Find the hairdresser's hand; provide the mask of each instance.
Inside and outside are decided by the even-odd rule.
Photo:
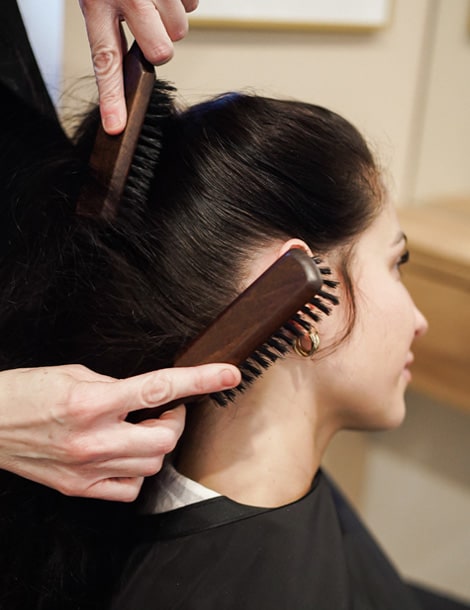
[[[137,497],[144,478],[159,471],[164,455],[172,451],[183,429],[185,413],[183,406],[163,414],[160,419],[133,424],[124,421],[129,411],[160,405],[181,397],[218,391],[236,385],[241,378],[237,369],[228,365],[215,364],[198,367],[162,370],[123,380],[117,380],[97,374],[84,367],[77,365],[6,371],[0,373],[0,468],[7,470],[56,489],[65,494],[121,501],[131,501]]]
[[[85,20],[98,87],[103,128],[110,134],[117,134],[123,130],[126,120],[126,110],[124,98],[122,72],[122,60],[125,49],[125,43],[120,25],[122,19],[126,22],[145,56],[150,62],[156,65],[166,63],[173,55],[173,42],[181,39],[186,35],[188,27],[187,14],[197,8],[199,0],[79,0]]]

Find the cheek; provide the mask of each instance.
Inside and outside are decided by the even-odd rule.
[[[394,353],[400,355],[403,351],[407,352],[413,339],[415,331],[415,314],[414,305],[404,285],[399,281],[391,281],[378,290],[374,299],[367,302],[361,310],[361,319],[363,331],[377,354],[381,353],[386,357],[392,358]]]

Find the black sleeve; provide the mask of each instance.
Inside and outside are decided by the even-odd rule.
[[[0,82],[31,107],[37,109],[39,113],[48,118],[57,121],[56,111],[49,95],[31,47],[16,0],[2,0],[2,14],[0,20]]]

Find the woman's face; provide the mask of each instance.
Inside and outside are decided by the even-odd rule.
[[[315,391],[319,403],[337,418],[337,423],[340,427],[361,428],[387,428],[400,424],[405,414],[404,393],[411,376],[409,368],[413,360],[411,348],[413,340],[427,332],[427,322],[412,300],[401,280],[400,266],[407,260],[406,239],[400,228],[393,205],[387,204],[369,228],[360,236],[353,250],[351,265],[351,277],[354,287],[357,312],[352,334],[331,353],[322,359],[318,353],[318,360],[315,364]],[[339,304],[329,317],[323,319],[318,326],[323,346],[337,338],[344,311]]]

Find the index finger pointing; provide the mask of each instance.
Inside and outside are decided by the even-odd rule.
[[[236,367],[226,364],[207,364],[202,366],[166,369],[106,384],[108,411],[119,412],[121,417],[131,411],[163,405],[170,402],[196,395],[203,395],[235,387],[240,381],[240,373]]]
[[[82,0],[81,5],[86,22],[86,26],[99,95],[101,117],[105,131],[111,135],[119,133],[123,130],[126,122],[126,110],[122,70],[123,48],[123,36],[118,14],[110,7],[105,5],[97,7],[95,3]]]

